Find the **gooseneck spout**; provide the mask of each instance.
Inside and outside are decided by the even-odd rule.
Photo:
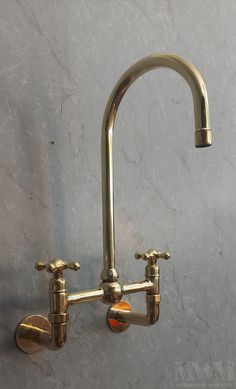
[[[103,244],[104,266],[101,276],[103,282],[112,282],[117,280],[118,276],[115,266],[115,241],[114,218],[113,161],[113,132],[116,115],[120,103],[125,93],[131,84],[140,76],[148,71],[163,67],[172,69],[179,73],[186,80],[190,87],[193,95],[195,122],[195,147],[205,147],[211,145],[211,134],[207,93],[204,81],[198,70],[190,63],[184,59],[176,55],[154,54],[144,58],[133,65],[124,73],[115,86],[107,103],[103,119],[102,130],[102,187],[103,209]]]

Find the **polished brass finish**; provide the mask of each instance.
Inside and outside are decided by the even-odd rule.
[[[146,303],[147,311],[146,315],[141,313],[132,312],[132,309],[130,312],[126,309],[122,309],[122,307],[119,307],[119,303],[112,305],[108,312],[108,324],[111,330],[117,332],[121,332],[128,328],[130,324],[136,325],[149,326],[154,324],[158,321],[159,315],[159,311],[160,295],[155,295],[153,296],[146,296]],[[127,324],[126,328],[121,326],[122,330],[115,331],[114,328],[118,327],[119,329],[119,324]],[[115,321],[115,326],[114,323],[114,319]]]
[[[52,274],[52,278],[49,282],[49,303],[50,311],[47,318],[39,315],[32,315],[27,317],[17,326],[16,333],[16,343],[21,350],[27,353],[33,353],[39,351],[44,347],[52,350],[56,350],[62,347],[66,341],[67,323],[69,319],[68,310],[68,306],[78,303],[99,300],[108,303],[113,304],[108,311],[107,316],[107,322],[110,329],[114,332],[122,332],[128,328],[131,324],[150,325],[155,323],[158,319],[160,298],[159,289],[159,269],[156,263],[159,258],[169,259],[169,254],[158,250],[150,250],[142,254],[135,254],[135,258],[147,261],[147,265],[145,269],[145,280],[121,285],[118,281],[110,282],[102,282],[99,288],[70,293],[68,293],[66,283],[63,272],[66,269],[78,270],[80,265],[76,262],[72,264],[58,258],[54,259],[48,263],[37,262],[35,266],[37,270],[45,270]],[[122,296],[138,292],[146,292],[146,315],[133,312],[131,306],[126,302],[121,300]]]
[[[151,263],[156,263],[157,259],[162,258],[166,260],[167,260],[170,258],[170,254],[167,252],[163,252],[154,250],[150,250],[144,253],[136,253],[135,256],[136,259],[140,259],[148,261]]]
[[[131,283],[129,284],[123,284],[122,291],[124,296],[125,295],[140,292],[147,292],[152,290],[153,288],[153,284],[152,282],[148,280],[143,280],[145,281]]]
[[[146,290],[146,314],[138,313],[134,312],[131,310],[124,309],[118,304],[112,305],[107,314],[109,328],[114,331],[114,329],[119,328],[119,323],[128,324],[133,324],[147,326],[155,324],[158,320],[159,316],[160,291],[159,282],[159,268],[157,264],[157,260],[161,258],[167,260],[170,258],[170,254],[167,252],[162,252],[159,250],[149,250],[146,252],[141,254],[137,253],[135,255],[135,259],[141,259],[147,261],[147,265],[145,269],[146,282],[148,283]],[[123,331],[129,327],[120,327],[123,329],[114,332],[119,332]]]
[[[121,300],[121,301],[111,306],[107,313],[107,324],[108,326],[113,332],[118,333],[123,332],[129,328],[130,324],[126,321],[117,320],[117,312],[129,313],[132,312],[132,308],[129,303],[123,300]]]
[[[44,269],[53,275],[49,283],[49,303],[50,311],[48,315],[48,320],[44,317],[36,315],[34,316],[29,316],[30,319],[40,317],[43,324],[48,321],[50,326],[49,331],[50,331],[49,336],[45,337],[45,334],[40,331],[44,329],[39,323],[31,323],[30,327],[25,325],[24,321],[19,324],[16,331],[24,341],[23,345],[17,341],[17,345],[24,351],[28,349],[25,345],[29,338],[30,344],[36,342],[35,351],[38,351],[40,343],[40,349],[43,346],[53,350],[61,348],[64,344],[66,340],[67,330],[67,323],[69,319],[69,316],[67,312],[68,307],[67,292],[67,287],[63,272],[64,270],[69,269],[77,271],[80,267],[79,263],[75,262],[69,263],[66,261],[59,258],[56,258],[48,263],[44,263],[39,261],[35,264],[35,268],[40,271]],[[29,350],[35,350],[30,346]]]
[[[59,258],[56,258],[54,259],[48,263],[44,263],[40,261],[36,262],[35,266],[36,270],[40,271],[46,269],[47,272],[52,273],[60,273],[67,269],[75,270],[75,271],[79,270],[80,266],[78,262],[73,262],[69,263],[66,261]]]
[[[159,250],[149,250],[144,253],[136,253],[134,258],[146,261],[145,277],[143,281],[123,284],[118,281],[118,275],[115,265],[114,201],[113,184],[113,132],[116,115],[121,101],[129,86],[140,76],[150,70],[161,67],[171,68],[183,76],[190,86],[193,96],[195,119],[195,147],[204,147],[212,145],[207,94],[204,82],[200,74],[192,64],[182,58],[175,55],[155,54],[140,60],[127,70],[117,83],[107,103],[103,119],[102,132],[102,183],[103,205],[103,246],[104,264],[101,276],[102,281],[98,288],[69,293],[63,271],[67,269],[76,270],[80,268],[79,262],[68,262],[59,258],[54,259],[48,263],[39,261],[35,266],[37,270],[45,270],[52,275],[49,285],[49,308],[48,321],[44,316],[35,315],[26,317],[18,326],[16,332],[16,341],[19,348],[27,353],[33,353],[44,347],[54,350],[61,348],[66,341],[67,325],[69,319],[68,310],[69,306],[74,304],[91,301],[100,301],[111,305],[107,314],[107,323],[110,329],[115,332],[123,332],[132,324],[148,326],[156,323],[159,317],[160,301],[159,272],[158,259],[170,259],[170,254]],[[139,292],[146,292],[146,313],[133,312],[131,307],[126,301],[122,300],[122,296]]]
[[[77,292],[68,294],[67,299],[68,304],[74,304],[83,302],[96,301],[102,300],[104,296],[104,290],[101,288],[97,288],[99,289],[94,289]]]
[[[48,263],[44,264],[41,262],[37,262],[35,266],[37,270],[42,270],[44,269],[53,275],[49,283],[49,300],[50,312],[48,315],[49,322],[51,323],[51,339],[50,348],[56,349],[61,348],[64,344],[66,340],[67,330],[67,323],[69,319],[69,316],[67,312],[68,303],[67,300],[67,287],[65,279],[63,273],[64,270],[69,269],[76,271],[80,268],[79,263],[75,262],[69,263],[66,261],[59,258],[56,258]]]
[[[107,103],[103,119],[102,130],[102,146],[101,150],[102,156],[102,179],[103,201],[103,244],[104,266],[101,276],[102,280],[107,282],[112,282],[117,280],[118,276],[115,266],[115,239],[114,222],[113,165],[113,134],[116,115],[121,101],[125,93],[131,84],[138,78],[145,73],[156,68],[164,67],[173,69],[181,75],[188,83],[192,92],[194,105],[195,123],[195,146],[200,147],[211,146],[211,135],[209,113],[207,91],[202,77],[196,68],[191,63],[180,57],[175,55],[161,54],[155,54],[144,58],[136,63],[127,70],[118,81],[113,90]]]
[[[46,345],[44,344],[50,345],[50,337],[51,329],[50,323],[44,316],[38,315],[32,315],[25,318],[18,324],[15,335],[16,337],[16,342],[19,348],[24,352],[29,354],[37,352],[41,350]]]
[[[204,129],[204,128],[195,131],[195,147],[199,148],[209,146],[212,144],[212,131],[209,129]]]
[[[111,282],[107,282],[103,281],[100,285],[100,287],[104,290],[104,294],[103,301],[105,304],[113,304],[120,301],[122,297],[122,286],[119,282],[118,280]]]

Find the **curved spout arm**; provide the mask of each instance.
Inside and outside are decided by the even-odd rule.
[[[184,59],[175,55],[155,54],[144,58],[136,63],[128,69],[118,81],[113,90],[107,103],[103,119],[102,130],[102,185],[103,207],[103,244],[104,266],[101,276],[102,280],[108,282],[117,281],[118,275],[115,266],[115,246],[114,223],[114,204],[113,181],[113,129],[117,111],[120,103],[125,93],[131,84],[141,75],[150,70],[161,67],[171,68],[180,74],[188,83],[192,92],[194,105],[195,123],[195,146],[200,147],[211,146],[211,135],[207,91],[203,80],[197,69],[190,63]]]

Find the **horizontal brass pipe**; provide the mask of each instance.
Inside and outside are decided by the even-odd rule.
[[[136,325],[149,326],[154,324],[158,321],[159,317],[159,308],[160,296],[159,294],[157,295],[147,295],[146,298],[146,306],[147,312],[146,314],[138,313],[131,311],[124,310],[111,307],[109,311],[109,319],[113,319],[123,323],[132,324]]]
[[[69,293],[67,296],[67,304],[70,305],[85,302],[102,300],[104,297],[104,290],[101,288],[96,289],[84,290],[79,292]],[[151,291],[153,288],[153,284],[150,280],[145,280],[143,281],[126,284],[125,283],[122,287],[122,294],[126,295],[129,294],[139,292],[143,292]]]
[[[99,289],[93,289],[85,290],[78,292],[70,293],[67,295],[67,299],[68,305],[84,302],[102,300],[104,296],[104,292],[102,288],[97,288]]]
[[[38,327],[32,326],[34,325],[25,324],[21,324],[19,336],[20,337],[23,339],[30,339],[37,343],[41,345],[49,345],[50,343],[50,332],[44,330]]]
[[[150,321],[150,319],[147,315],[140,313],[133,312],[129,312],[124,310],[120,310],[117,312],[116,319],[117,320],[121,322],[136,325],[149,326],[156,323],[157,319],[155,322]],[[158,314],[159,316],[159,307],[156,307],[156,311]]]
[[[150,291],[153,289],[153,283],[149,280],[144,280],[144,281],[125,284],[122,286],[122,290],[124,295],[145,291],[145,292]]]

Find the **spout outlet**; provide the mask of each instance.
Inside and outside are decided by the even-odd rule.
[[[212,142],[212,132],[210,129],[204,128],[200,128],[202,129],[195,130],[195,147],[198,148],[208,147],[211,146]]]

